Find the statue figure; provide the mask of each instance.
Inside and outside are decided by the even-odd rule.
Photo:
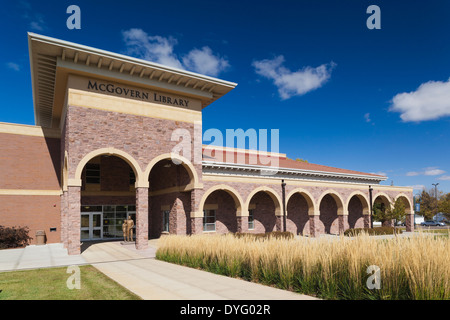
[[[125,219],[122,225],[122,227],[124,242],[128,241],[127,240],[127,222]]]
[[[131,218],[131,216],[128,216],[128,219],[123,223],[126,223],[126,229],[127,241],[133,241],[133,230],[134,222]]]

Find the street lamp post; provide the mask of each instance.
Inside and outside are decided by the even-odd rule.
[[[373,189],[370,185],[369,188],[369,194],[370,210],[370,215],[371,229],[373,229],[373,214],[372,197],[372,193]]]
[[[436,208],[436,216],[438,213],[438,206],[437,191],[437,185],[438,187],[439,183],[434,183],[432,184],[435,188],[435,192]]]
[[[281,184],[282,188],[282,192],[283,210],[283,231],[286,232],[286,214],[285,197],[285,188],[286,184],[283,179]]]

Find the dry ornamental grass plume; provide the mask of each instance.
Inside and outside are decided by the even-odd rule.
[[[225,275],[276,286],[285,289],[330,299],[450,299],[450,258],[449,235],[435,236],[419,232],[410,237],[394,237],[389,239],[370,236],[365,232],[353,237],[320,238],[292,237],[263,237],[220,235],[167,236],[160,239],[157,255],[158,259],[181,264]],[[380,289],[370,289],[367,284],[369,276],[368,266],[376,266],[379,270]]]

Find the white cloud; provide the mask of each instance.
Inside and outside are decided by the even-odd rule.
[[[445,171],[440,169],[438,169],[435,167],[428,167],[430,168],[426,168],[424,172],[424,175],[431,176],[439,175],[445,173]]]
[[[423,171],[414,171],[408,172],[407,171],[406,176],[416,176],[420,175],[433,176],[439,175],[445,173],[445,171],[437,168],[438,167],[426,167],[428,168],[424,168]]]
[[[392,100],[390,111],[399,112],[401,113],[400,118],[406,122],[432,120],[447,116],[450,116],[450,78],[447,82],[435,81],[431,81],[421,84],[417,90],[412,92],[397,94]]]
[[[16,71],[20,71],[20,66],[17,64],[13,62],[10,62],[6,64],[8,68],[13,70]]]
[[[450,181],[450,175],[444,175],[440,177],[437,179],[440,180]]]
[[[171,37],[167,38],[159,36],[149,36],[146,32],[141,29],[133,28],[122,32],[123,39],[127,47],[127,54],[143,59],[168,66],[183,69],[182,65],[173,51],[174,46],[177,44],[177,40]]]
[[[209,47],[204,47],[200,50],[194,49],[180,59],[174,51],[174,48],[178,42],[174,37],[151,36],[141,29],[133,28],[122,32],[123,39],[127,48],[126,53],[142,59],[158,63],[163,65],[180,69],[185,69],[204,74],[213,76],[217,76],[221,72],[225,70],[229,65],[227,60],[214,54]]]
[[[285,61],[284,57],[281,55],[272,59],[267,59],[259,61],[254,61],[252,65],[255,69],[255,72],[260,75],[272,80],[277,87],[280,96],[283,100],[288,99],[294,96],[303,95],[322,86],[330,78],[332,69],[335,67],[336,63],[324,64],[314,68],[309,66],[297,71],[291,71],[282,65]]]
[[[197,49],[192,50],[182,59],[183,63],[186,68],[199,73],[213,76],[217,76],[221,71],[226,70],[229,66],[228,61],[223,58],[214,55],[212,51],[209,47],[203,47],[201,50]]]
[[[371,122],[370,115],[370,113],[366,113],[364,116],[364,117],[366,121],[367,122]]]

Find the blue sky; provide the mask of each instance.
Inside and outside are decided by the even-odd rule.
[[[366,172],[381,173],[388,176],[387,184],[430,188],[432,183],[440,182],[440,190],[450,193],[450,1],[366,1],[362,0],[314,1],[149,1],[43,1],[26,0],[3,3],[0,24],[2,44],[0,64],[0,122],[34,124],[27,38],[28,31],[119,53],[127,54],[207,74],[239,84],[235,89],[203,111],[203,129],[216,128],[225,133],[225,129],[280,129],[280,151],[291,158],[302,158],[314,163]],[[68,30],[66,8],[73,3],[81,8],[81,30]],[[372,4],[380,6],[381,29],[367,29],[366,22],[371,15],[365,11]]]

